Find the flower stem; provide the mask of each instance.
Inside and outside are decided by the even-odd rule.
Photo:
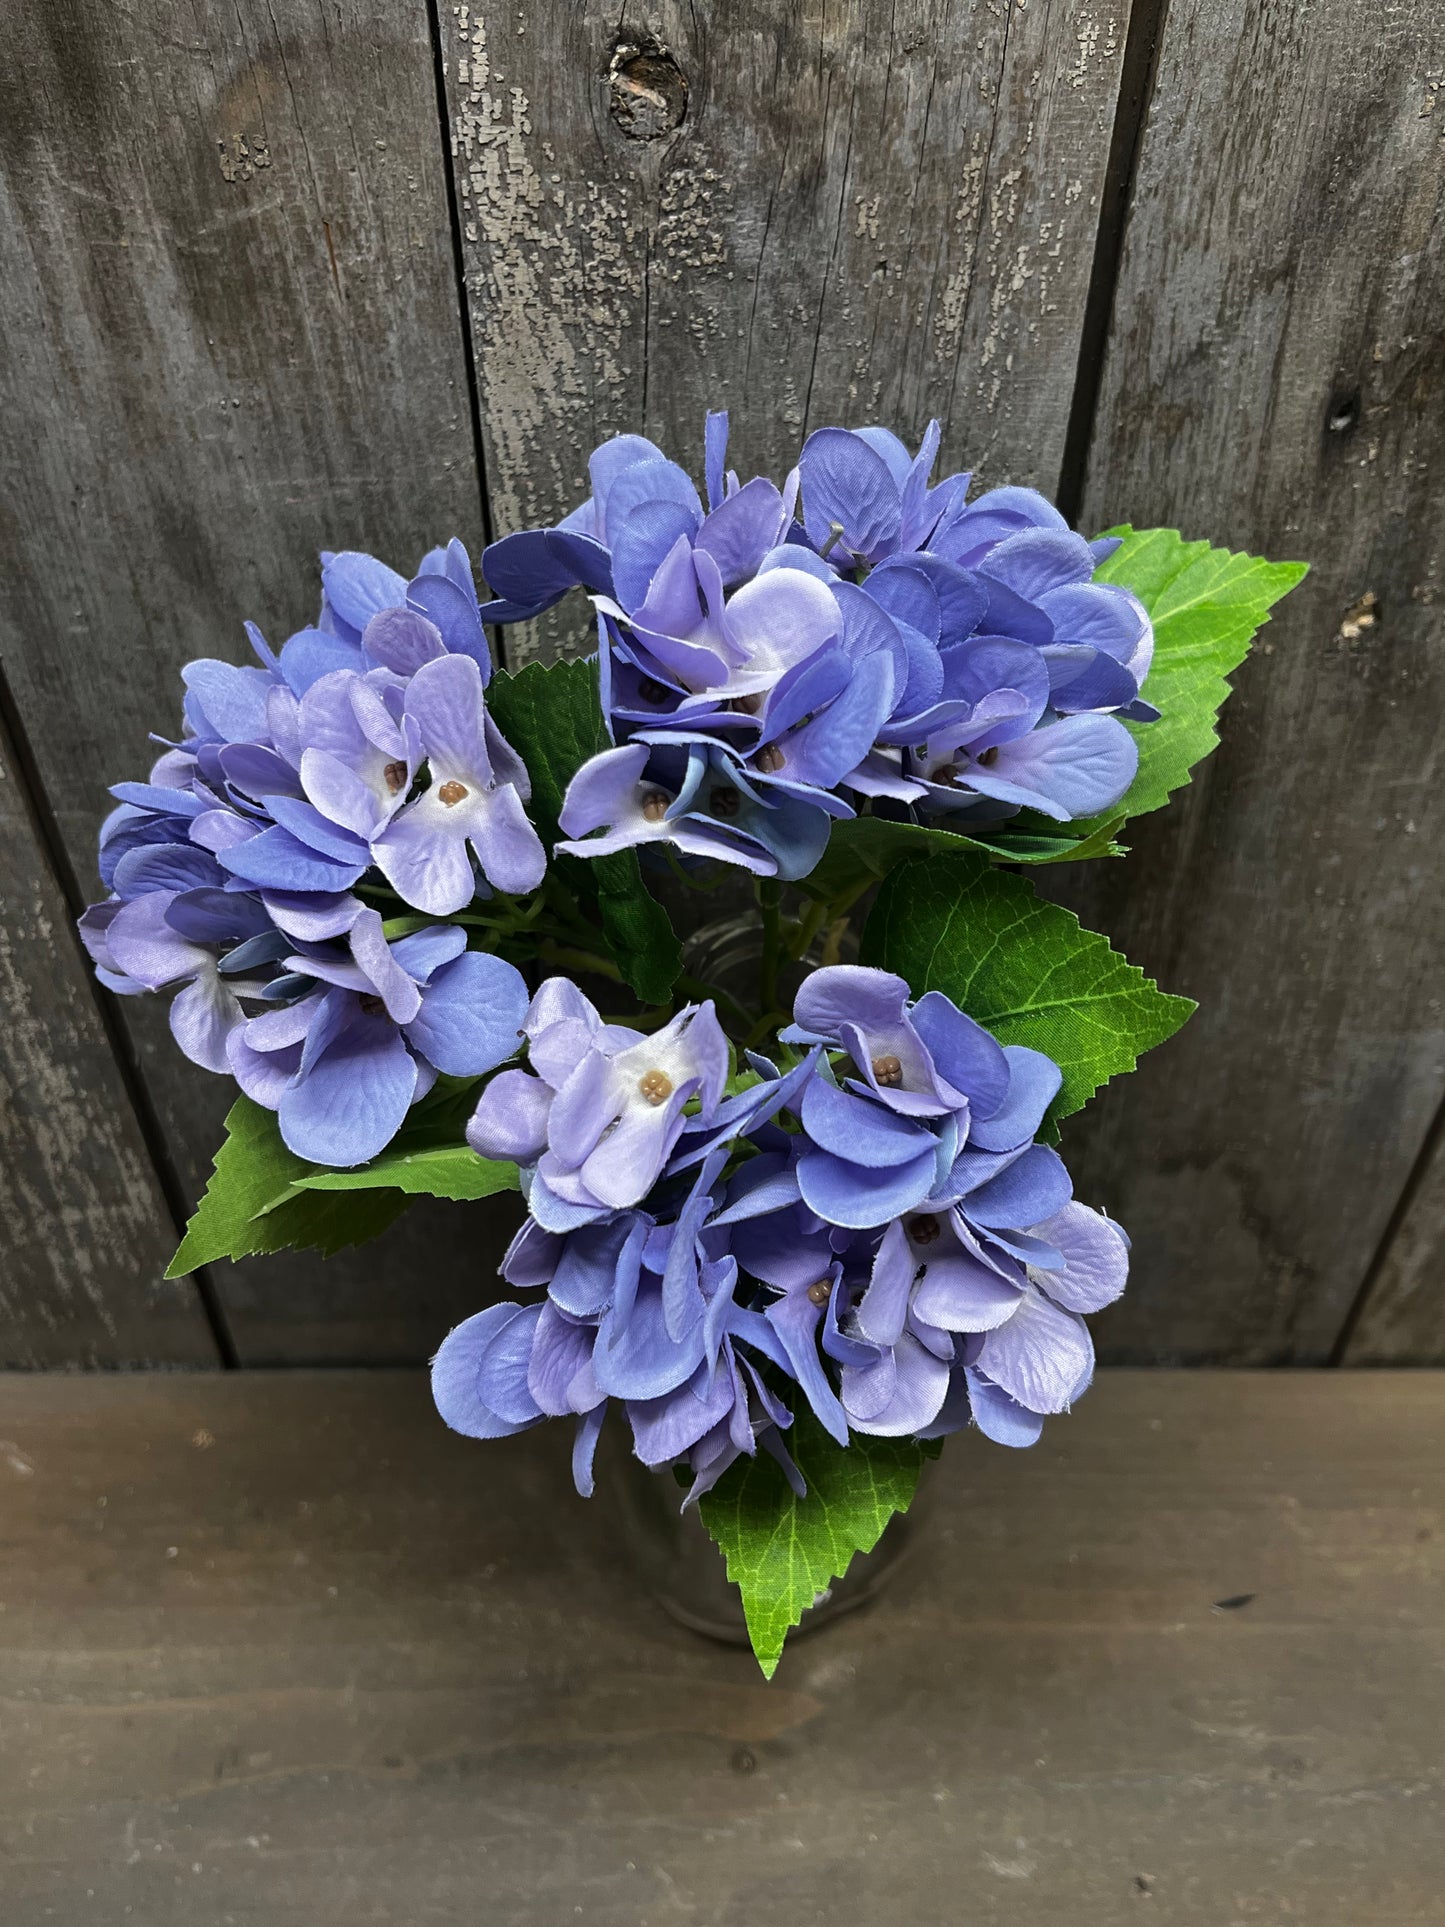
[[[544,961],[618,982],[622,981],[622,973],[614,962],[589,951],[563,946],[548,938],[537,947]]]
[[[772,1012],[778,1004],[777,984],[781,942],[780,907],[781,886],[776,879],[764,878],[756,881],[756,893],[762,920],[763,944],[760,968],[759,999],[764,1012]]]

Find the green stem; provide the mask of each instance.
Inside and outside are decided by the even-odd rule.
[[[605,978],[617,982],[622,982],[622,973],[615,963],[592,952],[563,946],[548,938],[539,945],[539,953],[544,961]]]
[[[762,920],[763,944],[760,968],[759,997],[763,1010],[771,1014],[778,1002],[777,985],[781,935],[780,906],[781,887],[775,878],[763,878],[756,881],[756,893]]]

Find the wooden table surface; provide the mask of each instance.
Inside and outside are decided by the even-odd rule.
[[[636,1587],[607,1506],[571,1494],[561,1431],[476,1446],[443,1431],[417,1373],[0,1378],[0,1922],[193,1927],[320,1927],[452,1922],[504,1927],[1073,1927],[1158,1922],[1174,1927],[1380,1927],[1445,1921],[1445,1374],[1106,1374],[1075,1414],[1022,1454],[965,1436],[944,1454],[922,1553],[877,1603],[791,1647],[770,1686],[747,1657],[676,1628]]]

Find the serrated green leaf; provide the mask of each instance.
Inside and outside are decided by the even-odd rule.
[[[784,1440],[807,1486],[807,1497],[797,1499],[777,1462],[764,1451],[738,1459],[699,1502],[703,1522],[725,1557],[729,1579],[740,1588],[752,1648],[766,1678],[774,1674],[787,1634],[819,1594],[845,1573],[855,1553],[871,1551],[893,1514],[906,1511],[914,1496],[924,1454],[917,1441],[854,1434],[849,1447],[840,1447],[822,1428],[801,1400],[797,1416]]]
[[[398,1154],[385,1153],[370,1164],[352,1169],[314,1171],[293,1181],[292,1191],[349,1192],[391,1187],[410,1195],[428,1195],[455,1200],[472,1200],[519,1188],[518,1168],[514,1163],[484,1159],[463,1145]]]
[[[1095,580],[1127,586],[1148,609],[1155,631],[1155,655],[1141,694],[1162,712],[1157,723],[1126,724],[1140,745],[1139,769],[1128,792],[1111,813],[1131,817],[1157,809],[1190,779],[1191,770],[1218,745],[1217,715],[1229,692],[1228,677],[1239,667],[1270,609],[1307,574],[1307,563],[1277,562],[1216,548],[1204,541],[1185,542],[1175,530],[1135,530],[1125,525],[1108,533],[1122,536],[1122,546],[1096,571]],[[1072,826],[1085,835],[1098,828],[1099,818]]]
[[[1038,898],[1027,880],[996,870],[980,857],[962,853],[910,861],[891,873],[881,888],[863,932],[860,961],[903,975],[916,997],[940,989],[1003,1043],[1027,1045],[1053,1057],[1063,1071],[1063,1084],[1048,1114],[1053,1123],[1077,1110],[1111,1077],[1133,1069],[1140,1054],[1174,1035],[1196,1006],[1189,999],[1167,994],[1111,947],[1104,936],[1083,928],[1073,913]]]
[[[583,762],[610,746],[601,710],[596,660],[528,664],[515,675],[500,671],[488,688],[488,706],[504,735],[526,763],[533,788],[529,812],[549,852],[560,835],[558,820],[568,782]],[[602,939],[623,978],[643,1003],[664,1003],[682,967],[682,951],[665,909],[646,889],[636,851],[626,850],[598,858],[553,857],[553,874],[579,903],[596,906]]]
[[[178,1278],[220,1258],[235,1260],[295,1246],[320,1249],[325,1256],[379,1234],[406,1208],[407,1198],[399,1192],[379,1192],[363,1200],[294,1197],[293,1183],[317,1169],[288,1150],[282,1141],[274,1114],[241,1095],[226,1118],[226,1137],[215,1157],[213,1175],[165,1276]]]

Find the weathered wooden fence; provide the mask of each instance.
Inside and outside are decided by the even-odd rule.
[[[731,408],[739,466],[781,466],[809,425],[883,419],[915,434],[937,413],[949,464],[1046,488],[1090,529],[1131,518],[1315,563],[1239,679],[1222,750],[1182,804],[1139,826],[1133,861],[1060,876],[1056,891],[1203,1010],[1183,1035],[1070,1127],[1079,1186],[1134,1230],[1137,1282],[1100,1334],[1117,1359],[1258,1362],[1445,1361],[1445,1203],[1441,721],[1445,706],[1445,11],[1425,0],[804,0],[604,10],[589,0],[241,0],[3,1],[8,55],[0,81],[0,326],[3,330],[0,790],[0,1361],[16,1364],[360,1362],[420,1358],[479,1299],[506,1230],[504,1211],[418,1207],[377,1245],[335,1260],[266,1259],[163,1285],[177,1220],[202,1186],[228,1094],[175,1055],[160,1012],[95,991],[70,926],[91,885],[105,783],[145,766],[147,728],[173,711],[180,662],[239,648],[242,616],[282,635],[308,616],[319,547],[366,546],[403,564],[452,531],[469,543],[570,506],[597,438],[638,426],[693,461],[707,405]],[[512,660],[577,644],[567,617],[511,636]]]

